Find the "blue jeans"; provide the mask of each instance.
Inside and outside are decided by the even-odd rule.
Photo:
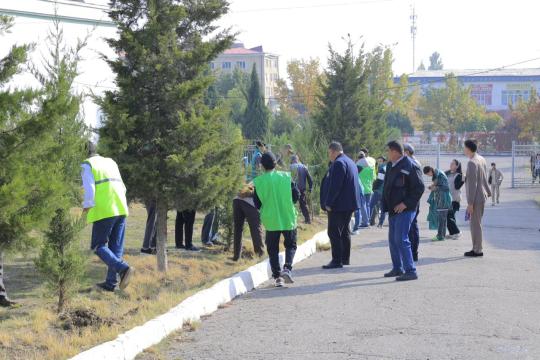
[[[409,231],[413,220],[416,214],[416,211],[405,211],[405,212],[398,214],[389,217],[389,245],[393,268],[394,271],[399,271],[407,273],[416,273],[416,270],[412,255],[411,244],[409,240]]]
[[[370,206],[371,194],[363,194],[360,196],[361,204],[361,208],[355,211],[355,231],[361,227],[366,227],[369,225],[370,213]]]
[[[381,204],[382,197],[382,193],[378,192],[374,192],[372,195],[370,203],[370,209],[371,213],[370,218],[372,221],[373,225],[375,225],[374,220],[375,222],[375,210],[381,211],[380,212],[379,217],[379,221],[378,225],[382,226],[384,222],[386,216],[386,212],[382,211],[382,202]],[[379,205],[378,209],[377,210],[376,206]]]
[[[98,221],[93,224],[92,233],[91,248],[102,261],[108,266],[108,270],[106,280],[106,285],[113,289],[117,284],[117,274],[126,270],[129,266],[122,258],[124,250],[124,239],[126,220],[126,216],[118,216],[116,217],[108,218]]]

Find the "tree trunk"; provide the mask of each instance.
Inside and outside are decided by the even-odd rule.
[[[157,234],[157,250],[156,248],[157,256],[157,264],[159,272],[166,272],[168,269],[168,264],[166,248],[167,246],[167,213],[168,211],[167,204],[163,199],[158,199],[156,212],[157,212],[156,230]]]
[[[0,251],[0,297],[8,298],[7,297],[7,293],[4,285],[3,278],[3,269],[4,261],[3,263],[4,255],[3,251]]]
[[[65,285],[64,281],[60,281],[59,285],[58,294],[58,303],[57,312],[59,315],[62,311],[64,307],[65,301]]]

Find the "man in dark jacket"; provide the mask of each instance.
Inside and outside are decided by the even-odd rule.
[[[293,179],[297,185],[298,189],[300,192],[299,205],[306,224],[310,224],[311,222],[310,210],[308,206],[308,198],[312,192],[313,184],[313,180],[310,173],[308,169],[305,165],[301,163],[297,155],[293,155],[291,158],[291,164],[290,168]]]
[[[414,164],[413,160],[404,155],[403,145],[396,141],[392,141],[387,144],[389,162],[386,173],[383,194],[383,211],[389,212],[389,245],[393,268],[390,272],[386,273],[384,277],[395,277],[399,281],[416,280],[417,276],[409,236],[411,224],[416,214],[416,210],[425,188],[422,178],[421,170]]]
[[[321,207],[328,212],[328,235],[331,241],[332,253],[332,261],[322,268],[329,269],[341,268],[345,265],[349,265],[350,261],[351,235],[349,225],[353,212],[360,208],[360,197],[361,195],[358,174],[358,170],[354,162],[343,153],[343,149],[341,144],[337,142],[332,142],[329,147],[328,152],[332,164],[329,171],[324,188],[324,194],[321,195]]]

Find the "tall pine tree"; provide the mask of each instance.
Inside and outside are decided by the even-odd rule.
[[[383,70],[388,67],[388,54],[384,55],[377,49],[371,54],[365,54],[363,46],[356,55],[351,41],[349,40],[347,48],[343,54],[338,53],[330,47],[330,56],[328,62],[328,67],[325,71],[325,81],[322,87],[323,94],[319,97],[320,111],[315,117],[316,132],[319,137],[329,142],[333,140],[340,141],[343,145],[346,152],[351,155],[365,145],[372,153],[382,151],[386,138],[386,125],[383,116],[385,99],[381,92],[386,82],[387,73]]]
[[[110,16],[119,28],[119,39],[109,39],[108,44],[119,54],[119,59],[107,59],[116,76],[118,90],[107,92],[101,103],[107,117],[100,131],[102,151],[117,160],[131,199],[157,203],[157,240],[158,270],[167,271],[166,243],[167,239],[167,211],[173,207],[179,210],[212,208],[225,201],[236,188],[241,178],[240,155],[242,139],[239,131],[224,120],[223,113],[218,109],[210,109],[204,102],[206,93],[213,80],[207,65],[232,44],[233,36],[228,30],[219,30],[215,22],[228,12],[228,2],[223,0],[204,1],[180,0],[112,0]]]
[[[85,260],[77,241],[77,235],[84,226],[84,220],[71,218],[70,209],[80,203],[80,164],[85,155],[86,126],[80,113],[80,107],[83,97],[73,89],[74,80],[79,74],[78,67],[81,60],[80,54],[86,43],[86,39],[80,40],[74,48],[68,47],[64,42],[63,31],[58,20],[55,19],[47,40],[49,48],[49,55],[44,57],[41,66],[36,66],[31,70],[43,87],[39,99],[40,110],[36,116],[49,123],[49,131],[43,134],[41,140],[47,145],[42,151],[42,164],[49,174],[49,183],[55,190],[55,197],[50,206],[55,214],[45,235],[39,257],[36,261],[37,268],[43,275],[51,292],[58,296],[57,312],[60,313],[71,295],[77,287],[85,269]]]
[[[258,139],[264,139],[268,133],[270,114],[269,110],[266,106],[260,87],[258,75],[256,68],[254,64],[251,74],[250,84],[247,95],[247,106],[244,114],[243,127],[244,138],[253,140]]]

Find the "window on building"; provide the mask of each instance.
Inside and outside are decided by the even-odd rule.
[[[242,69],[246,69],[246,62],[244,61],[237,61],[236,63],[236,67]]]
[[[530,99],[531,91],[527,90],[504,90],[502,91],[501,100],[501,104],[503,105],[516,104],[520,102],[521,101],[527,101]]]
[[[222,69],[231,69],[232,67],[231,62],[223,62],[222,65]]]

